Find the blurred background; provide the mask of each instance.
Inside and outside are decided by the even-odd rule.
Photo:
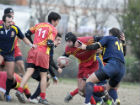
[[[140,0],[0,0],[0,19],[2,18],[4,9],[8,7],[9,7],[13,8],[15,12],[15,16],[14,20],[16,24],[16,25],[20,27],[23,33],[28,29],[38,23],[43,22],[47,22],[47,16],[49,12],[54,11],[60,13],[62,18],[57,28],[59,33],[63,34],[62,43],[59,47],[55,49],[55,60],[64,53],[65,45],[64,36],[67,32],[71,31],[77,35],[78,36],[85,36],[104,35],[108,35],[108,30],[113,27],[116,27],[122,30],[125,34],[126,39],[127,43],[127,54],[125,58],[126,60],[126,67],[127,71],[123,81],[132,82],[140,82],[140,27]],[[57,75],[60,77],[71,78],[76,78],[78,69],[78,62],[75,58],[71,56],[71,62],[69,66],[65,68],[63,73],[61,75]],[[20,47],[24,56],[24,60],[26,61],[26,59],[27,53],[29,49],[25,44],[21,43]]]

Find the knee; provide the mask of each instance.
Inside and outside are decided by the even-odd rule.
[[[13,73],[7,73],[7,78],[9,79],[13,79]]]

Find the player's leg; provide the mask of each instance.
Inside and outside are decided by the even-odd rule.
[[[24,75],[19,88],[17,89],[16,96],[17,96],[19,101],[23,103],[25,103],[25,99],[23,94],[24,90],[23,88],[24,86],[27,82],[33,73],[34,71],[34,67],[33,66],[28,68],[27,69],[27,70],[25,74],[26,75]]]
[[[19,56],[15,57],[15,59],[16,65],[19,71],[20,76],[21,75],[24,75],[25,71],[25,68],[24,63],[22,59],[22,56]]]
[[[67,104],[70,100],[72,100],[73,97],[79,93],[79,88],[77,88],[75,89],[69,93],[67,95],[64,100]],[[78,87],[81,87],[79,85],[80,85],[79,81],[80,82],[82,78],[82,73],[84,73],[80,70],[79,70],[77,78],[78,78],[77,82],[78,81]]]
[[[1,54],[0,56],[0,65],[3,63],[4,59],[4,58]]]
[[[9,97],[10,89],[11,89],[13,84],[15,84],[14,77],[13,78],[14,74],[14,71],[15,65],[14,61],[6,61],[5,63],[5,67],[7,71],[7,75],[6,86],[6,91],[5,96],[7,101],[10,101],[11,99],[10,95]]]
[[[85,97],[85,89],[86,83],[85,78],[79,78],[78,81],[78,92],[81,96]],[[90,103],[93,105],[97,103],[95,101],[92,95],[90,101]],[[87,73],[83,74],[86,76],[84,77],[87,77]]]
[[[30,98],[33,99],[37,98],[40,94],[41,92],[40,86],[41,88],[40,83],[39,81],[39,83],[36,90]]]
[[[14,54],[16,65],[19,71],[19,74],[23,76],[25,72],[25,68],[24,63],[22,56],[21,49],[20,51],[19,45],[18,47],[16,43],[15,45],[15,50]]]
[[[43,70],[43,73],[41,70],[40,74],[41,78],[40,85],[41,90],[39,102],[40,103],[47,105],[48,103],[48,101],[46,99],[46,91],[47,79],[46,81],[47,75],[47,70]],[[46,71],[46,72],[45,73],[45,71]]]

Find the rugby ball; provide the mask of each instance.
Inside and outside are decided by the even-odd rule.
[[[69,58],[64,56],[60,56],[57,60],[58,65],[61,66],[65,66],[69,65],[70,61],[70,59]]]

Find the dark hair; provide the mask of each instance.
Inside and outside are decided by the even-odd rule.
[[[62,38],[62,35],[59,33],[57,33],[56,38],[58,37]]]
[[[77,38],[72,32],[68,32],[65,36],[65,41],[72,41],[74,44],[76,42]]]
[[[4,10],[4,14],[14,13],[14,10],[11,8],[7,8]]]
[[[57,21],[55,20],[60,20],[61,18],[61,17],[58,13],[54,12],[51,12],[48,16],[48,22],[50,22],[51,24],[52,20]]]
[[[12,16],[8,14],[4,14],[6,15],[3,15],[2,19],[5,23],[6,20],[6,17],[11,18],[12,18]]]
[[[117,28],[113,28],[109,30],[109,33],[113,34],[111,35],[117,37],[120,39],[121,31]]]

